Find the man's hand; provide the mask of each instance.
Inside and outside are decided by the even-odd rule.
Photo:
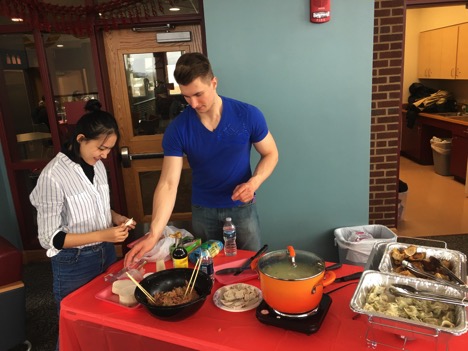
[[[149,234],[144,237],[144,239],[136,243],[126,255],[124,259],[124,265],[125,267],[129,266],[135,262],[139,261],[146,253],[153,249],[157,242],[157,238],[153,235]]]
[[[249,202],[253,199],[255,194],[255,190],[251,183],[247,182],[239,185],[234,189],[233,194],[231,198],[234,201],[240,201],[244,203],[248,203]]]
[[[255,169],[251,178],[245,183],[237,185],[233,192],[231,199],[234,201],[240,201],[246,203],[251,202],[255,195],[255,191],[257,191],[261,185],[270,175],[273,171],[278,161],[278,151],[274,139],[269,131],[267,135],[262,141],[253,144],[256,150],[260,155],[261,157]]]

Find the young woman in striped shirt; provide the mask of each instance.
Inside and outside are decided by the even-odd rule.
[[[63,298],[105,271],[116,259],[114,243],[122,242],[128,237],[128,229],[135,226],[134,221],[129,227],[125,226],[128,218],[113,211],[110,207],[110,195],[106,169],[101,160],[106,158],[119,139],[118,127],[113,115],[97,109],[84,115],[77,123],[76,128],[70,140],[42,171],[36,186],[30,195],[30,200],[37,210],[38,235],[41,246],[47,250],[47,254],[51,259],[53,274],[53,290],[58,309]]]

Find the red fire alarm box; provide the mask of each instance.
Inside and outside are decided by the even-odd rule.
[[[330,1],[332,0],[310,0],[310,21],[313,23],[324,23],[329,21],[330,19]]]

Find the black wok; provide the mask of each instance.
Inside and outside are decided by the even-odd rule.
[[[210,295],[213,283],[210,277],[202,271],[199,271],[194,288],[197,292],[199,297],[189,302],[178,305],[170,306],[156,306],[149,303],[147,298],[140,289],[135,289],[135,297],[138,302],[145,306],[149,313],[158,318],[172,321],[180,320],[188,317],[200,309],[205,301],[207,296]],[[193,271],[193,268],[173,268],[151,274],[140,282],[140,285],[153,296],[157,293],[170,291],[176,287],[184,287],[190,279]]]

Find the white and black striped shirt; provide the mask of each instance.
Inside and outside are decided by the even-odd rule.
[[[36,186],[30,195],[30,201],[37,210],[38,236],[41,246],[46,249],[49,258],[60,252],[53,245],[53,237],[61,231],[68,233],[86,233],[112,227],[112,218],[110,204],[110,196],[106,170],[104,164],[99,160],[94,167],[95,174],[93,183],[88,179],[80,165],[74,162],[64,154],[60,152],[42,171]],[[97,244],[91,243],[79,248]]]

